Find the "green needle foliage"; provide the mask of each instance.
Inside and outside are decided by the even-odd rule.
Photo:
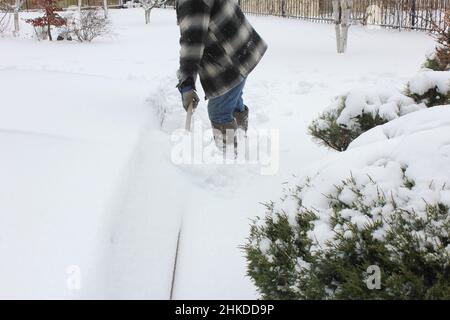
[[[303,206],[301,195],[303,188],[309,188],[308,184],[286,191],[283,202],[289,199],[297,205],[290,211],[279,210],[274,202],[266,204],[266,214],[264,218],[257,218],[253,222],[247,243],[243,247],[248,263],[247,274],[253,281],[264,299],[450,299],[450,225],[449,208],[441,203],[426,204],[423,211],[417,212],[408,208],[408,203],[399,206],[392,194],[385,194],[374,181],[369,182],[378,189],[378,195],[373,199],[368,200],[352,176],[336,187],[336,192],[326,196],[329,200],[329,211],[325,212]],[[329,222],[334,235],[323,244],[317,241],[314,228],[326,213],[330,216]],[[370,289],[366,281],[370,275],[366,272],[370,266],[379,266],[381,289]],[[353,191],[356,199],[351,203],[341,201],[340,196],[344,189]],[[348,216],[348,211],[357,212],[365,218],[365,224],[357,223]],[[405,176],[403,187],[409,189],[414,188],[415,182]]]
[[[341,152],[346,150],[352,141],[354,140],[363,133],[379,125],[389,122],[378,114],[368,113],[363,112],[358,116],[354,118],[357,124],[350,128],[344,124],[338,123],[338,119],[342,112],[346,106],[346,97],[340,97],[341,101],[336,109],[326,111],[319,116],[319,118],[313,121],[308,128],[308,133],[320,144],[327,147]]]

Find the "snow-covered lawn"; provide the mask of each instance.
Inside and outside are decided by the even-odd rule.
[[[191,165],[178,166],[171,162],[171,132],[183,126],[184,112],[179,104],[175,76],[178,60],[178,30],[174,10],[153,10],[151,25],[145,26],[143,9],[111,10],[115,36],[88,44],[72,42],[41,42],[31,39],[0,38],[0,298],[169,298],[178,229],[182,225],[174,298],[193,299],[257,298],[256,290],[245,274],[246,263],[240,248],[248,234],[250,220],[264,211],[260,203],[280,197],[283,183],[334,153],[315,145],[306,133],[309,122],[329,104],[333,97],[356,86],[388,84],[401,89],[406,80],[416,73],[427,52],[435,45],[425,33],[365,29],[355,26],[350,30],[348,55],[335,54],[334,26],[272,17],[249,17],[252,23],[269,45],[269,52],[248,80],[245,97],[251,112],[251,127],[277,129],[280,133],[279,171],[274,175],[261,175],[253,165]],[[81,289],[68,290],[75,272],[81,271]],[[207,125],[206,102],[202,102],[195,118]],[[163,106],[168,112],[162,128],[157,109]]]

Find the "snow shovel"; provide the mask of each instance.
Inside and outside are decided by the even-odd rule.
[[[191,126],[193,111],[193,107],[194,101],[192,101],[189,105],[187,111],[185,127],[186,131],[190,132],[191,130]]]

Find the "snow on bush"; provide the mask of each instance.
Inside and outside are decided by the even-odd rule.
[[[318,119],[314,120],[309,127],[309,133],[320,143],[335,150],[342,151],[346,150],[350,143],[360,135],[376,126],[381,125],[411,112],[426,108],[426,105],[422,103],[418,104],[411,98],[404,95],[392,89],[382,88],[370,88],[368,89],[356,89],[337,97],[328,108],[325,112],[320,115]]]
[[[407,84],[407,95],[413,98],[417,103],[425,103],[429,107],[446,104],[450,103],[450,71],[423,71],[416,74]]]
[[[435,71],[449,71],[450,67],[450,65],[444,66],[443,65],[435,52],[432,53],[426,56],[426,59],[422,67],[425,69],[427,69]]]
[[[278,203],[268,203],[265,217],[255,219],[248,241],[244,247],[248,262],[248,273],[265,299],[450,299],[450,106],[441,106],[412,113],[369,131],[354,141],[346,152],[338,154],[332,161],[319,166],[292,188],[286,189],[284,198]],[[380,289],[374,289],[371,276],[373,270],[379,270]]]
[[[345,151],[351,142],[365,132],[375,127],[386,123],[409,113],[426,108],[450,103],[450,71],[435,71],[423,70],[415,75],[407,84],[407,88],[405,94],[389,88],[379,88],[355,89],[336,98],[325,112],[312,122],[309,128],[309,134],[321,144],[339,151]]]

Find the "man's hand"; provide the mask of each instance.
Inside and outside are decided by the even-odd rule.
[[[180,91],[182,96],[182,103],[185,110],[188,111],[188,108],[191,103],[193,104],[193,110],[197,107],[200,100],[196,91],[192,86],[186,86],[181,88],[180,87]]]

